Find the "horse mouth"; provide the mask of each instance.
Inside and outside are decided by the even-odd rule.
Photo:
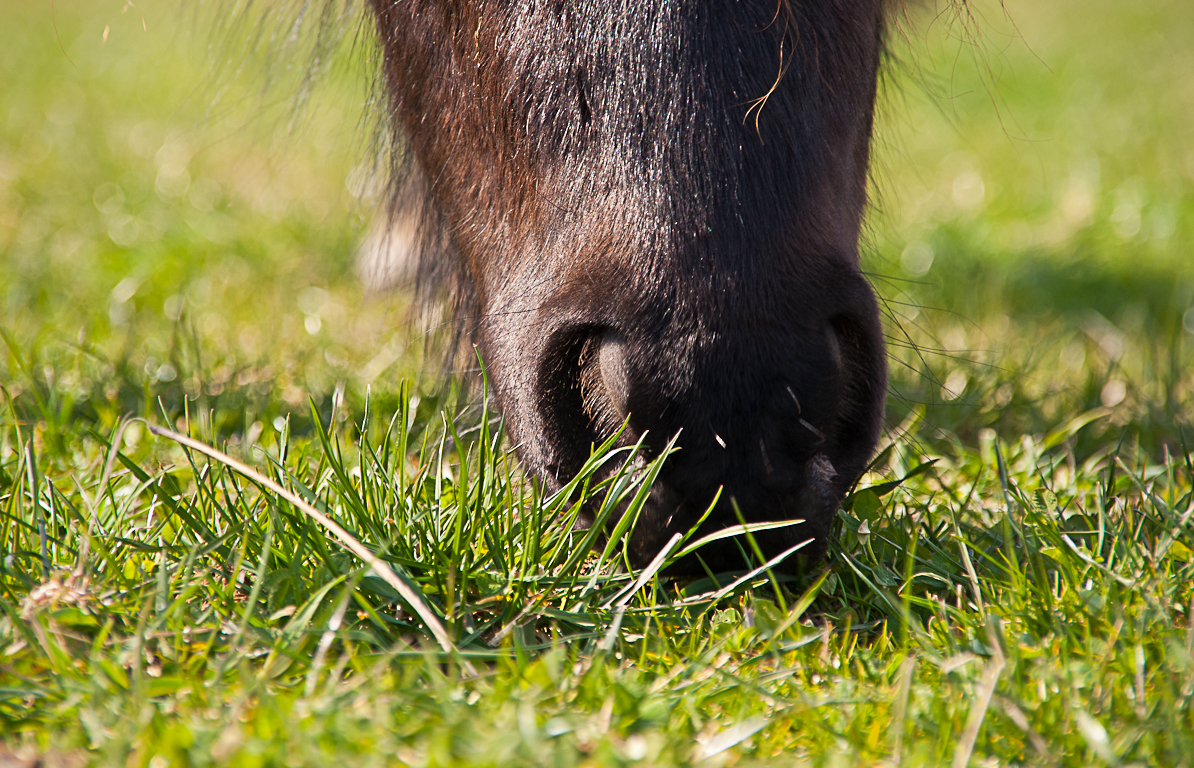
[[[722,572],[748,570],[772,561],[776,571],[799,574],[825,557],[827,537],[845,490],[827,455],[820,453],[805,462],[796,475],[769,488],[754,484],[737,490],[732,484],[682,492],[670,481],[665,471],[654,484],[626,545],[629,562],[634,568],[646,567],[676,534],[685,537],[686,546],[729,528],[738,532],[710,542],[667,566],[664,574],[679,577],[693,577]],[[742,530],[742,524],[770,523],[776,526],[748,534]]]

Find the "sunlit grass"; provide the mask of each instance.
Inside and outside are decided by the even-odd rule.
[[[896,411],[925,404],[929,423],[972,438],[985,426],[1007,434],[1046,431],[1070,415],[1103,405],[1115,409],[1087,449],[1129,430],[1153,450],[1179,444],[1178,428],[1194,409],[1194,272],[1188,268],[1194,231],[1194,57],[1177,39],[1194,26],[1194,7],[1183,3],[1007,5],[1005,10],[992,3],[914,13],[893,44],[894,63],[878,131],[876,213],[871,220],[871,270],[890,305]]]
[[[109,450],[101,433],[83,440],[71,470],[41,468],[34,445],[11,426],[3,434],[5,456],[3,610],[6,729],[28,746],[88,749],[96,760],[142,764],[157,756],[184,764],[374,760],[390,754],[413,764],[647,760],[653,764],[688,763],[722,745],[759,758],[799,753],[816,763],[838,751],[877,761],[897,745],[917,765],[948,761],[966,737],[979,753],[1002,759],[1083,763],[1102,754],[1176,765],[1188,753],[1192,580],[1190,465],[1178,460],[1155,464],[1108,449],[1078,462],[1071,441],[1084,419],[1045,438],[1010,444],[991,438],[929,458],[899,442],[880,459],[886,477],[905,478],[860,489],[849,501],[828,570],[814,582],[778,592],[766,573],[684,584],[654,577],[642,582],[620,566],[618,537],[603,546],[569,524],[583,500],[598,505],[633,495],[649,477],[625,472],[591,485],[582,471],[573,489],[543,500],[525,483],[483,419],[464,456],[451,454],[452,426],[422,425],[408,405],[383,422],[363,414],[355,441],[333,431],[299,444],[279,433],[257,454],[261,470],[335,520],[386,562],[432,607],[457,650],[445,656],[408,602],[289,504],[219,464],[163,443],[138,462]],[[985,729],[964,737],[977,706]]]
[[[630,510],[657,465],[599,452],[566,492],[545,498],[521,473],[480,393],[412,379],[424,366],[424,341],[407,331],[402,297],[366,298],[352,274],[353,249],[369,225],[369,129],[358,124],[370,96],[350,34],[297,111],[285,60],[215,46],[198,16],[120,1],[79,6],[2,3],[0,128],[0,748],[53,765],[701,765],[1190,764],[1194,678],[1192,497],[1194,148],[1193,10],[1182,4],[1008,6],[1013,24],[987,3],[970,31],[914,13],[900,39],[878,145],[878,206],[868,225],[867,263],[892,315],[893,399],[880,456],[843,507],[826,567],[801,581],[773,575],[745,555],[741,572],[686,582],[626,569],[620,528],[604,539],[570,526],[579,509]],[[343,527],[426,605],[427,616],[279,492],[239,472],[239,460]],[[151,433],[174,429],[229,454],[219,461]]]

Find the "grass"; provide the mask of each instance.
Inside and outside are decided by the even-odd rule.
[[[802,582],[749,571],[688,583],[627,570],[618,533],[599,543],[569,525],[580,500],[634,499],[651,477],[625,453],[598,452],[569,493],[544,498],[521,474],[483,400],[422,377],[423,344],[404,330],[402,298],[368,300],[351,275],[353,247],[368,227],[368,159],[357,123],[369,95],[347,41],[315,83],[296,129],[288,96],[303,80],[248,53],[245,75],[211,73],[206,33],[184,34],[176,8],[109,2],[53,9],[6,1],[0,158],[0,750],[49,765],[338,765],[1191,764],[1194,684],[1194,467],[1194,274],[1188,266],[1194,223],[1194,58],[1181,43],[1194,28],[1194,11],[1180,3],[1125,7],[1104,2],[1037,7],[976,5],[978,27],[918,15],[901,38],[879,130],[878,206],[868,225],[868,265],[890,311],[894,392],[882,452],[842,510],[826,570]],[[371,569],[302,509],[326,515],[385,565]],[[163,436],[167,428],[222,450],[218,459]],[[611,480],[590,480],[599,461],[623,467]],[[262,96],[262,69],[281,80]]]

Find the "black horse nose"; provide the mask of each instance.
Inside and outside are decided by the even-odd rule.
[[[744,360],[736,354],[746,344],[727,333],[726,349],[713,348],[704,356],[694,355],[688,386],[675,393],[661,393],[654,377],[633,377],[634,366],[626,364],[626,343],[621,343],[621,368],[632,370],[624,401],[632,439],[647,433],[647,444],[653,448],[676,435],[679,449],[666,463],[633,537],[630,552],[635,563],[646,564],[674,533],[685,533],[720,495],[700,534],[746,522],[801,520],[805,522],[756,536],[756,543],[768,559],[806,540],[805,557],[819,558],[838,502],[856,469],[842,448],[839,417],[849,404],[843,400],[845,370],[839,337],[829,324],[790,335],[772,358]],[[732,570],[748,566],[742,552],[754,549],[745,542],[728,540],[699,552],[703,564],[694,559],[672,570],[697,574],[705,569]],[[603,353],[598,360],[619,357]]]
[[[811,540],[804,559],[820,557],[838,501],[865,465],[877,437],[884,393],[873,384],[885,370],[877,323],[868,323],[865,315],[842,313],[824,321],[795,327],[720,328],[701,334],[668,334],[650,326],[577,326],[561,330],[550,339],[540,369],[540,410],[554,474],[562,480],[577,472],[591,450],[625,423],[624,445],[643,438],[649,459],[675,438],[678,451],[666,463],[632,537],[632,560],[645,565],[674,533],[684,533],[700,519],[720,490],[721,500],[704,523],[704,533],[737,524],[740,516],[749,522],[801,519],[806,522],[760,536],[758,542],[768,558],[804,540]],[[737,542],[703,551],[704,566],[731,569],[744,565]],[[704,567],[694,560],[678,570],[700,574]]]

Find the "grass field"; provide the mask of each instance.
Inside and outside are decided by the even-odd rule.
[[[351,35],[330,43],[310,84],[303,75],[315,41],[290,39],[279,21],[252,47],[253,29],[216,25],[211,11],[164,2],[0,3],[0,423],[0,765],[530,765],[1194,765],[1194,47],[1194,5],[1184,2],[976,2],[973,16],[917,10],[894,38],[876,149],[876,204],[866,231],[867,267],[887,304],[893,373],[887,432],[876,465],[845,504],[825,572],[804,583],[753,571],[689,584],[625,570],[617,536],[603,548],[569,525],[581,499],[632,502],[651,479],[623,453],[597,455],[568,493],[543,499],[523,477],[481,401],[424,373],[424,341],[408,329],[404,296],[366,297],[351,269],[373,202],[365,66]],[[301,511],[326,514],[369,550],[353,556]],[[217,459],[150,432],[149,426],[181,432],[228,454]],[[601,461],[628,468],[602,484],[588,479]]]

